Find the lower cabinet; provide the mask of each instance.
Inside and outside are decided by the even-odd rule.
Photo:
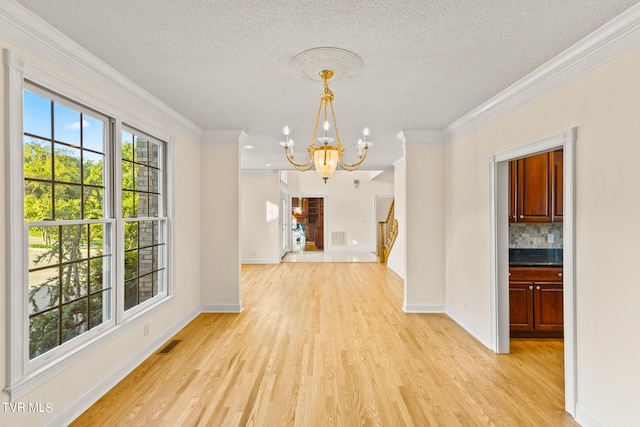
[[[554,267],[511,267],[509,273],[509,296],[510,330],[512,337],[563,337],[563,291],[562,268]]]

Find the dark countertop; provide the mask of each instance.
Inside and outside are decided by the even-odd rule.
[[[563,252],[562,248],[542,249],[532,249],[528,248],[524,249],[516,248],[509,248],[509,266],[541,266],[562,267],[563,263]]]

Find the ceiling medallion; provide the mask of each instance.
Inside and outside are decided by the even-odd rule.
[[[353,163],[343,162],[342,158],[345,150],[338,134],[337,123],[333,105],[334,95],[329,88],[328,81],[337,74],[332,66],[339,68],[342,72],[346,72],[347,77],[352,77],[358,73],[362,67],[362,61],[356,55],[344,50],[331,48],[330,55],[316,55],[321,50],[326,53],[326,48],[305,51],[293,58],[291,64],[295,63],[296,67],[292,66],[292,73],[295,68],[299,73],[299,78],[314,80],[322,80],[324,84],[324,91],[320,98],[320,102],[315,121],[314,132],[307,150],[308,160],[298,164],[294,159],[295,155],[293,151],[294,143],[287,125],[284,129],[285,141],[279,143],[284,148],[287,159],[296,170],[305,171],[315,168],[318,174],[326,181],[335,171],[338,164],[343,169],[349,171],[357,171],[365,159],[369,149],[373,144],[368,141],[369,130],[365,128],[363,132],[363,138],[359,140],[357,144],[359,160]],[[324,124],[322,136],[318,135],[318,126],[321,116]],[[313,72],[317,66],[321,66],[316,76],[307,76],[307,73]],[[348,61],[338,62],[336,52]],[[332,133],[334,137],[329,137],[330,123],[329,119],[333,125]],[[321,62],[322,57],[327,61]]]
[[[352,52],[344,49],[331,47],[320,47],[306,50],[293,57],[289,64],[291,73],[297,78],[301,80],[314,81],[324,81],[320,74],[324,70],[332,70],[334,73],[333,81],[339,81],[357,77],[364,65],[363,61],[359,56]]]

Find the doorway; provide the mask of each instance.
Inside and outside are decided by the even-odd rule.
[[[291,211],[290,206],[290,199],[287,194],[280,192],[280,209],[281,215],[279,215],[280,219],[280,258],[284,257],[286,253],[290,251],[291,242],[290,238],[291,226],[291,216],[287,214]]]
[[[563,194],[564,217],[563,226],[563,284],[565,393],[565,410],[575,417],[577,399],[576,368],[575,281],[575,160],[576,127],[563,132],[523,146],[497,153],[492,156],[490,174],[491,201],[490,205],[491,211],[491,284],[491,340],[492,348],[498,353],[509,353],[510,334],[509,319],[509,233],[508,226],[509,204],[509,161],[548,151],[562,148],[564,153]]]
[[[323,197],[291,197],[291,252],[303,252],[324,251],[324,207],[325,205]]]

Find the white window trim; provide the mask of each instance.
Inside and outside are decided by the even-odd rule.
[[[6,121],[5,138],[8,149],[7,175],[8,183],[8,218],[7,243],[8,263],[6,275],[7,291],[7,348],[6,391],[13,402],[87,356],[91,352],[116,339],[147,313],[173,299],[175,278],[174,233],[172,225],[173,212],[173,136],[138,118],[134,117],[103,99],[83,90],[76,82],[64,79],[9,50],[4,50],[4,62],[6,69]],[[115,316],[109,321],[92,329],[95,333],[85,339],[76,340],[73,346],[62,345],[38,357],[38,362],[29,361],[29,349],[26,287],[15,285],[26,283],[28,262],[24,236],[23,169],[23,93],[26,79],[112,118],[119,122],[123,121],[158,139],[165,141],[166,157],[165,168],[166,206],[166,292],[162,298],[153,298],[140,306],[125,318],[118,308],[118,300],[123,299],[116,288],[121,280],[118,267],[112,273],[115,281],[113,297],[116,301]],[[116,247],[119,241],[116,232],[116,242],[112,242]]]

